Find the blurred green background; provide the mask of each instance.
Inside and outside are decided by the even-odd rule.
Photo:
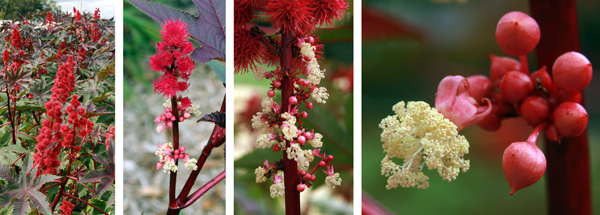
[[[380,162],[384,156],[380,139],[381,129],[377,126],[384,117],[393,114],[392,106],[400,101],[425,101],[433,105],[437,85],[442,78],[448,75],[458,75],[489,74],[489,54],[505,55],[496,43],[494,35],[497,22],[503,14],[515,10],[529,13],[528,1],[496,1],[492,0],[438,3],[431,1],[364,0],[363,4],[362,89],[362,187],[365,192],[397,214],[547,214],[545,176],[537,183],[510,196],[510,189],[502,170],[501,161],[503,150],[512,142],[525,140],[532,128],[519,119],[504,120],[500,132],[487,132],[475,126],[462,130],[461,134],[465,135],[471,144],[470,153],[465,157],[471,161],[471,169],[466,173],[461,173],[456,180],[450,183],[441,180],[437,172],[425,170],[425,174],[430,177],[430,188],[423,190],[412,188],[385,189],[387,178],[380,175]],[[590,118],[588,127],[592,178],[592,204],[596,214],[600,214],[600,122],[600,100],[600,80],[595,70],[595,76],[586,90],[586,106]],[[582,0],[577,2],[582,52],[592,63],[596,70],[600,67],[600,20],[597,13],[600,9],[600,1]],[[387,31],[384,39],[372,31],[364,32],[369,24],[365,11],[375,16],[374,20],[380,23],[388,22],[393,23],[393,30]],[[540,68],[533,63],[535,55],[531,54],[529,58],[531,68]]]
[[[123,164],[124,174],[124,214],[165,214],[168,204],[169,175],[160,170],[156,170],[156,164],[158,157],[154,154],[159,144],[171,141],[169,129],[159,134],[154,130],[158,124],[153,122],[154,118],[165,111],[162,104],[166,101],[162,95],[153,93],[153,80],[158,74],[149,69],[148,65],[150,56],[154,55],[156,51],[156,43],[160,41],[160,24],[133,6],[129,1],[124,0],[124,84],[124,151],[125,155]],[[194,105],[200,105],[199,109],[205,114],[219,110],[221,106],[225,92],[225,87],[208,64],[196,64],[196,68],[192,73],[189,81],[190,85],[189,89],[181,94],[190,98]],[[190,156],[198,158],[214,127],[213,123],[196,123],[196,120],[188,120],[180,124],[180,144],[186,146]],[[223,181],[214,187],[190,207],[182,210],[181,214],[225,214],[225,182]],[[194,185],[192,192],[212,179],[224,169],[224,145],[213,150]],[[198,13],[191,0],[153,0],[193,14]],[[181,190],[190,173],[181,164],[178,172],[177,193]],[[212,61],[213,66],[224,68],[224,63]],[[194,47],[199,47],[195,40],[189,40],[194,43]]]
[[[317,179],[313,187],[301,193],[301,205],[302,213],[314,215],[321,214],[352,214],[354,196],[353,191],[353,89],[352,69],[353,59],[353,9],[352,2],[350,8],[341,20],[335,21],[333,26],[320,29],[314,34],[320,37],[319,43],[324,45],[323,58],[319,60],[321,68],[326,70],[325,78],[321,80],[321,85],[327,88],[330,95],[326,104],[314,103],[313,110],[307,110],[301,105],[300,111],[306,110],[309,114],[304,126],[309,129],[313,129],[324,136],[321,151],[334,156],[333,164],[342,179],[342,185],[333,189],[329,188],[324,182],[326,174],[322,173],[322,167],[316,171]],[[261,110],[260,100],[267,95],[270,80],[255,81],[253,74],[251,72],[244,74],[238,74],[234,75],[235,129],[234,174],[234,213],[247,215],[254,214],[284,214],[284,197],[271,198],[269,188],[274,183],[270,177],[265,183],[256,184],[254,170],[263,164],[266,158],[271,163],[282,158],[282,152],[274,152],[269,149],[256,149],[254,143],[259,134],[251,128],[251,121],[252,115]],[[281,101],[279,90],[274,98],[275,101]],[[311,163],[311,169],[319,162],[315,161]],[[275,67],[269,67],[266,71],[273,71]]]

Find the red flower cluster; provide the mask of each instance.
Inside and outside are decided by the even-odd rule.
[[[11,38],[12,38],[11,45],[16,48],[19,49],[23,48],[22,47],[22,42],[19,30],[18,31],[17,27],[14,27],[13,30]]]
[[[57,170],[55,169],[60,165],[60,161],[57,158],[61,150],[60,146],[65,144],[59,144],[65,137],[61,125],[63,122],[63,118],[62,108],[67,99],[74,88],[75,77],[74,76],[74,70],[75,62],[73,61],[70,55],[67,62],[59,67],[56,76],[55,83],[51,90],[52,92],[51,99],[47,102],[45,104],[47,118],[42,123],[42,127],[39,134],[36,139],[38,143],[36,147],[37,151],[34,155],[35,164],[39,164],[38,173],[47,174],[56,174]]]
[[[94,20],[98,20],[100,17],[100,9],[98,8],[96,8],[94,12],[94,17],[93,15]]]
[[[343,0],[310,0],[306,1],[290,0],[262,0],[258,1],[246,0],[236,0],[234,7],[234,25],[235,23],[234,44],[235,72],[245,72],[256,69],[255,63],[265,63],[271,65],[275,64],[278,60],[277,46],[279,38],[275,37],[267,39],[263,38],[264,32],[256,28],[255,21],[256,17],[266,17],[266,21],[270,21],[272,26],[283,32],[287,32],[294,35],[295,38],[301,38],[309,36],[309,32],[315,29],[317,25],[330,24],[335,19],[340,19],[349,4]],[[300,60],[294,59],[293,65],[294,69],[302,69],[295,66],[301,66]],[[263,12],[264,16],[257,16],[258,12]]]
[[[74,206],[71,202],[67,201],[63,201],[62,206],[61,204],[60,210],[62,210],[63,211],[59,214],[67,215],[71,215],[72,213],[73,208],[74,210]]]
[[[170,19],[161,25],[163,29],[161,32],[161,38],[163,41],[157,43],[157,53],[150,58],[150,68],[154,71],[163,74],[154,80],[155,93],[162,93],[164,97],[176,96],[177,92],[186,91],[189,85],[187,82],[188,81],[192,71],[196,66],[189,56],[193,50],[193,45],[188,39],[187,24],[179,20],[174,21]],[[180,81],[181,77],[184,81]]]
[[[53,18],[52,15],[51,16],[50,11],[47,12],[46,20],[46,24],[50,25],[49,26],[49,29],[53,30],[52,29]]]
[[[79,146],[73,144],[76,136],[83,138],[87,136],[91,133],[94,124],[90,121],[84,116],[86,112],[85,108],[80,107],[80,103],[77,95],[72,95],[71,106],[68,106],[66,110],[68,114],[68,119],[67,124],[62,124],[61,132],[65,135],[61,145],[65,148],[73,148],[73,153],[77,153],[80,149]],[[68,125],[72,125],[72,128]]]
[[[79,10],[75,10],[77,9],[74,7],[73,8],[73,12],[75,16],[76,20],[75,22],[77,22],[81,21],[81,14]]]
[[[108,129],[110,130],[105,134],[105,143],[107,151],[109,147],[110,140],[115,138],[116,134],[115,133],[115,128],[116,127],[112,126]]]
[[[96,42],[100,39],[101,35],[99,31],[98,26],[95,24],[90,24],[89,29],[92,29],[91,38],[94,42]],[[99,20],[100,18],[100,9],[98,8],[97,7],[94,13],[94,17],[93,17],[95,21]]]

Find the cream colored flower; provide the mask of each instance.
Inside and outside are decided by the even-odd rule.
[[[424,102],[410,102],[405,106],[404,101],[393,106],[395,116],[389,116],[381,121],[379,127],[383,129],[381,136],[384,151],[387,155],[382,161],[382,175],[388,177],[387,189],[395,188],[399,185],[403,187],[416,187],[422,189],[429,188],[428,177],[421,172],[425,165],[431,170],[436,169],[438,173],[444,180],[449,181],[456,179],[460,171],[465,172],[469,169],[469,161],[463,158],[468,152],[469,144],[465,137],[458,134],[457,127],[436,110]],[[391,159],[398,158],[403,160],[402,165],[397,164]]]

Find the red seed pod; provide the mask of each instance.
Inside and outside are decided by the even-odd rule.
[[[582,97],[581,92],[571,93],[569,93],[563,90],[564,89],[559,89],[557,95],[557,100],[560,104],[561,103],[569,101],[577,103],[581,103]]]
[[[549,104],[548,104],[547,100],[541,97],[537,96],[528,96],[523,102],[520,107],[520,113],[527,123],[534,126],[544,121],[548,117],[550,110]]]
[[[303,192],[305,189],[306,188],[304,184],[299,184],[297,185],[297,189],[299,192]]]
[[[530,75],[530,77],[534,84],[536,91],[537,95],[547,95],[548,93],[552,94],[556,91],[556,87],[553,83],[551,78],[548,72],[547,71],[546,66],[543,66],[542,68],[536,71]]]
[[[493,55],[490,55],[491,67],[490,71],[491,79],[494,84],[494,85],[498,85],[500,81],[506,72],[511,71],[520,71],[520,62],[512,58],[506,57],[501,57]]]
[[[274,97],[275,96],[275,92],[273,90],[269,90],[267,93],[269,97]]]
[[[483,98],[488,98],[492,92],[493,91],[493,87],[492,83],[488,77],[481,75],[475,75],[467,78],[469,85],[467,92],[470,96],[474,98],[477,102],[481,104]]]
[[[545,172],[546,166],[546,160],[544,154],[535,144],[535,142],[514,142],[506,148],[503,155],[502,164],[505,175],[510,185],[511,189],[510,195],[512,195],[517,191],[533,184],[539,180]]]
[[[588,122],[588,115],[584,107],[577,103],[573,102],[564,102],[559,105],[554,112],[554,125],[560,135],[567,137],[575,137],[579,135],[584,131],[587,126]]]
[[[514,104],[519,103],[524,99],[530,94],[534,87],[530,77],[527,75],[517,71],[512,71],[505,74],[500,83],[500,91],[505,102]]]
[[[500,111],[501,107],[497,104],[493,104],[491,112],[487,115],[480,121],[477,124],[479,127],[485,130],[490,132],[495,131],[499,129],[501,125],[502,115],[501,117]]]
[[[279,145],[278,144],[274,144],[273,147],[273,151],[276,152],[280,151],[281,149]]]
[[[576,52],[568,52],[563,54],[556,59],[552,68],[553,79],[557,86],[562,89],[568,92],[573,93],[578,92],[582,90],[590,83],[592,76],[592,67],[590,62],[585,56],[580,53]]]
[[[558,141],[562,138],[561,137],[556,128],[553,124],[552,124],[548,126],[545,131],[546,138],[547,138],[552,141]]]
[[[499,20],[496,30],[495,38],[497,42],[504,52],[511,56],[518,56],[525,55],[532,51],[537,45],[540,39],[540,30],[538,24],[533,18],[526,14],[518,11],[514,11],[506,14]]]

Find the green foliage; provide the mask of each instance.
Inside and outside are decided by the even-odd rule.
[[[55,0],[5,0],[0,2],[0,19],[6,19],[4,20],[15,19],[28,13],[39,11],[53,11],[55,12],[60,11],[60,7]]]
[[[0,46],[5,47],[8,55],[0,61],[0,118],[0,178],[5,179],[0,181],[0,214],[12,213],[17,214],[26,214],[31,207],[41,214],[56,214],[60,205],[66,200],[75,201],[75,208],[72,214],[96,214],[103,213],[98,210],[85,209],[85,204],[92,204],[109,213],[114,213],[114,141],[105,139],[110,127],[114,126],[115,98],[115,59],[114,20],[94,19],[91,13],[83,13],[80,22],[70,15],[61,12],[53,13],[54,22],[51,26],[45,25],[46,11],[18,15],[31,24],[26,24],[21,21],[7,22],[0,26]],[[75,136],[73,144],[82,147],[78,153],[64,147],[57,158],[62,163],[58,169],[61,180],[52,181],[60,177],[48,175],[38,175],[37,166],[32,169],[32,152],[36,152],[37,138],[44,121],[47,117],[45,103],[50,100],[52,93],[51,89],[55,84],[58,67],[66,62],[69,56],[73,57],[74,67],[75,87],[64,105],[62,115],[66,116],[66,110],[74,95],[78,95],[78,99],[85,111],[84,117],[94,123],[91,134],[84,138]],[[12,46],[13,29],[18,29],[23,47]],[[91,175],[99,173],[102,177],[95,181]],[[56,142],[50,144],[47,149],[57,146],[63,147]],[[70,199],[65,193],[72,195],[82,200]],[[106,149],[105,141],[110,143],[110,150]],[[62,125],[67,125],[67,120],[64,116]],[[11,68],[16,62],[22,65]],[[48,182],[42,190],[42,185]]]
[[[38,191],[41,186],[60,177],[52,175],[45,175],[37,176],[37,166],[33,168],[33,159],[29,152],[24,159],[23,173],[18,174],[11,169],[9,165],[0,164],[0,177],[8,182],[6,187],[3,187],[2,193],[0,197],[0,206],[5,206],[9,204],[14,200],[14,210],[13,214],[19,215],[26,214],[29,208],[30,203],[39,211],[45,214],[51,214],[51,210],[45,195]]]

